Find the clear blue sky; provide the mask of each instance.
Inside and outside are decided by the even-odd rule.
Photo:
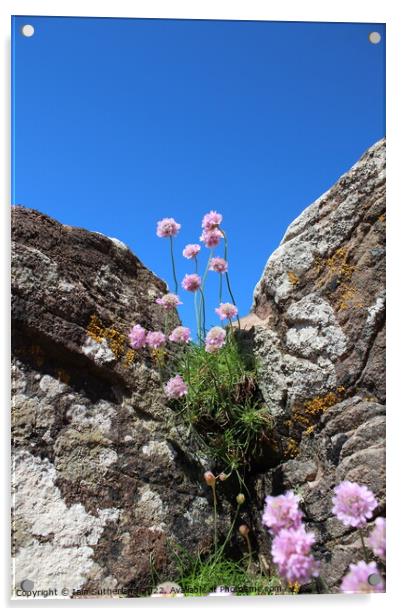
[[[13,17],[13,163],[12,202],[35,208],[62,221],[121,239],[154,273],[171,282],[168,242],[155,236],[156,220],[172,216],[183,225],[175,245],[180,279],[191,267],[180,253],[186,243],[199,241],[201,215],[212,209],[222,212],[230,241],[229,254],[232,285],[242,316],[250,310],[253,289],[271,252],[277,247],[288,224],[345,172],[369,146],[385,135],[385,26],[380,24],[347,24],[27,17]],[[192,296],[182,290],[182,319],[194,327]],[[212,309],[217,303],[217,288],[208,291],[209,325],[215,323]],[[23,37],[19,29],[28,22],[36,27],[33,38]],[[377,46],[368,42],[368,33],[374,30],[380,32],[383,40]]]

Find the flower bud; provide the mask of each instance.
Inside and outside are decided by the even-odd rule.
[[[219,474],[218,478],[220,481],[224,481],[230,476],[223,472]]]
[[[216,478],[215,477],[211,471],[208,471],[204,473],[204,479],[207,484],[207,485],[212,487],[214,486],[216,482]]]
[[[249,529],[247,525],[243,524],[239,527],[239,532],[243,537],[247,537],[247,536],[249,533]]]
[[[242,505],[245,501],[245,495],[243,493],[239,493],[236,498],[237,503],[240,505]]]

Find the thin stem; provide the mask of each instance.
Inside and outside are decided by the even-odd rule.
[[[199,320],[199,308],[197,300],[198,296],[198,292],[197,290],[194,294],[194,305],[196,321],[197,333],[198,341],[201,342],[201,326]]]
[[[249,563],[248,567],[251,568],[252,562],[252,551],[250,539],[248,534],[246,535],[246,539],[249,555]]]
[[[198,260],[196,254],[194,258],[195,264],[195,273],[199,274],[198,273]]]
[[[206,321],[205,301],[205,297],[202,288],[200,288],[201,300],[200,304],[202,305],[202,329],[205,339],[206,334],[205,319]],[[200,324],[200,330],[201,328],[201,322]]]
[[[220,272],[219,277],[219,304],[222,303],[222,275]]]
[[[359,532],[362,544],[364,556],[365,561],[368,563],[369,561],[368,553],[364,540],[364,536],[361,528],[359,528]]]
[[[240,507],[239,503],[237,506],[236,512],[234,517],[230,528],[224,542],[220,548],[218,552],[216,552],[215,557],[217,560],[219,557],[223,552],[231,536],[236,522]]]
[[[228,241],[227,236],[224,230],[219,227],[219,228],[223,235],[224,241],[224,257],[227,262],[228,256]],[[231,289],[228,272],[225,273],[225,274],[228,291],[230,295],[232,301],[235,306],[237,305],[232,291]],[[237,320],[239,329],[241,329],[239,317],[237,315]]]
[[[178,292],[178,283],[176,273],[174,257],[173,248],[173,240],[172,236],[169,237],[170,241],[170,250],[172,266],[174,282],[175,284],[175,294],[179,293]]]
[[[204,298],[203,291],[204,291],[205,283],[208,272],[211,259],[213,255],[214,249],[211,249],[210,252],[205,270],[203,275],[202,278],[200,290],[202,297],[203,298]],[[203,301],[204,318],[203,327],[201,325],[201,301],[200,304],[199,311],[200,331],[204,331],[204,335],[205,337],[205,301]]]
[[[217,505],[216,490],[216,486],[215,484],[210,487],[212,487],[213,497],[214,517],[214,547],[215,555],[217,552]]]

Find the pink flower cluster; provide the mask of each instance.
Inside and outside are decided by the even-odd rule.
[[[299,497],[295,495],[292,491],[288,491],[284,494],[275,497],[271,496],[267,496],[265,500],[265,506],[262,519],[262,523],[270,529],[271,533],[276,534],[284,529],[298,529],[302,523],[302,514],[299,508]]]
[[[215,308],[215,311],[221,320],[227,319],[230,320],[237,316],[238,312],[238,311],[237,307],[230,303],[221,303],[219,307]]]
[[[212,248],[216,247],[224,236],[222,232],[219,227],[223,219],[222,215],[215,211],[211,211],[204,215],[202,222],[202,227],[203,231],[200,239],[208,248]]]
[[[211,231],[219,227],[223,219],[223,217],[220,213],[211,210],[210,212],[204,215],[202,222],[202,228],[206,231]]]
[[[129,336],[130,346],[134,349],[138,349],[142,348],[146,346],[146,339],[147,333],[146,329],[141,326],[142,325],[137,324],[131,329],[128,335]]]
[[[278,565],[278,571],[281,576],[286,578],[289,583],[293,584],[296,582],[301,585],[310,582],[312,577],[317,577],[319,574],[319,564],[310,553],[311,548],[315,540],[314,533],[306,531],[302,524],[298,528],[284,529],[279,532],[273,539],[271,551],[274,563]]]
[[[177,306],[182,304],[182,303],[177,295],[172,293],[168,293],[156,300],[156,303],[162,306],[166,311],[174,310]]]
[[[384,581],[375,562],[366,563],[365,561],[360,561],[356,564],[350,564],[349,571],[343,578],[340,589],[345,593],[357,593],[380,592],[384,592]]]
[[[359,528],[363,527],[372,516],[373,512],[378,505],[378,503],[373,493],[365,486],[361,486],[356,483],[348,481],[343,481],[334,489],[335,495],[333,499],[333,507],[332,512],[344,525]]]
[[[183,256],[188,259],[192,259],[196,257],[200,251],[201,249],[200,245],[198,244],[187,244],[183,250]]]
[[[151,348],[155,349],[159,348],[165,344],[166,340],[166,336],[160,331],[149,332],[144,328],[138,324],[133,326],[128,335],[131,348],[135,349],[139,349],[147,346]]]
[[[208,333],[205,340],[205,350],[209,353],[215,353],[224,346],[225,342],[226,335],[226,331],[222,328],[218,326],[212,328]]]
[[[319,574],[319,564],[310,553],[315,540],[314,533],[306,531],[302,521],[302,514],[299,508],[299,497],[289,490],[283,495],[275,497],[270,496],[266,497],[262,521],[269,529],[273,535],[273,539],[271,551],[274,563],[278,566],[279,574],[284,577],[290,583],[306,584]]]
[[[183,396],[187,395],[188,391],[186,384],[180,375],[175,375],[177,376],[171,378],[166,384],[164,389],[166,394],[169,399],[178,399]]]
[[[157,229],[156,233],[158,237],[164,238],[169,237],[173,237],[177,235],[182,225],[178,223],[172,218],[165,218],[157,222]]]
[[[183,288],[187,291],[194,292],[198,290],[201,286],[201,277],[197,274],[186,274],[181,283]]]
[[[182,326],[177,326],[171,333],[169,337],[169,340],[173,342],[181,344],[185,344],[189,342],[191,340],[190,335],[190,329],[186,327]]]
[[[384,560],[386,553],[386,520],[382,517],[378,517],[375,521],[375,526],[370,535],[367,542],[373,551],[375,555]]]
[[[207,248],[213,248],[217,246],[223,237],[223,233],[218,229],[213,229],[210,231],[204,230],[200,236],[200,240],[204,243]]]
[[[223,274],[221,273],[226,273],[228,270],[228,264],[226,260],[220,257],[215,257],[210,260],[210,264],[209,269],[210,271],[214,271]]]
[[[155,331],[153,332],[148,332],[146,338],[146,343],[150,348],[157,349],[161,347],[165,344],[166,340],[166,336],[160,331]]]

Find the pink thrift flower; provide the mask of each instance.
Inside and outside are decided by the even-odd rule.
[[[224,346],[225,343],[226,333],[224,329],[220,327],[216,326],[211,329],[206,336],[205,345],[206,352],[213,353],[217,351]]]
[[[281,530],[275,536],[272,543],[271,552],[273,561],[278,567],[278,571],[281,576],[286,578],[291,583],[295,583],[304,584],[310,581],[311,577],[318,575],[318,562],[314,560],[310,553],[311,548],[315,540],[314,534],[306,531],[302,524],[297,528],[285,528]]]
[[[269,528],[274,535],[283,529],[296,529],[300,527],[302,522],[302,514],[299,508],[299,497],[295,495],[292,491],[288,491],[284,494],[275,497],[271,496],[267,496],[265,500],[265,506],[262,518],[262,523]]]
[[[332,500],[334,506],[332,512],[344,525],[359,528],[365,525],[367,520],[372,517],[373,512],[378,504],[374,494],[365,486],[361,486],[356,483],[348,481],[344,481],[334,488],[335,496]]]
[[[168,293],[156,300],[156,303],[164,307],[165,310],[172,310],[176,308],[177,306],[182,304],[182,302],[180,301],[178,296],[172,293]]]
[[[141,325],[137,324],[131,329],[128,335],[130,342],[130,346],[134,349],[138,349],[144,347],[146,344],[146,340],[147,332]]]
[[[181,397],[186,395],[188,392],[187,386],[180,375],[175,375],[177,376],[171,378],[166,384],[164,388],[166,394],[169,399],[177,399]]]
[[[204,215],[202,222],[202,228],[206,231],[210,231],[216,229],[221,223],[223,219],[222,215],[215,211],[210,211],[210,212]]]
[[[188,343],[190,339],[190,329],[186,327],[182,326],[177,326],[171,333],[169,337],[169,340],[176,343]]]
[[[151,348],[156,349],[161,347],[165,343],[166,339],[165,335],[161,332],[160,331],[156,331],[154,332],[148,332],[147,336],[146,337],[146,344]]]
[[[213,248],[217,246],[222,238],[223,238],[223,233],[218,229],[213,229],[209,231],[204,230],[201,236],[200,235],[200,240],[205,243],[206,247],[211,248]]]
[[[368,538],[367,542],[373,551],[375,555],[385,560],[386,548],[386,520],[382,517],[378,517],[375,521],[375,527],[370,534]]]
[[[157,236],[163,238],[168,237],[172,237],[177,235],[181,227],[182,226],[172,218],[165,218],[157,222],[157,230],[156,232]]]
[[[282,576],[285,567],[291,555],[296,554],[308,555],[315,540],[314,533],[306,531],[303,525],[302,525],[297,528],[283,529],[278,532],[275,536],[272,543],[271,551],[274,563],[278,565]]]
[[[298,583],[300,585],[306,584],[310,582],[312,577],[317,577],[319,574],[319,562],[312,557],[314,556],[294,553],[290,556],[286,564],[286,571],[284,576],[290,584]]]
[[[197,291],[200,288],[201,284],[201,277],[197,274],[186,274],[184,278],[181,283],[183,288],[188,291],[193,292]]]
[[[236,316],[237,316],[238,312],[238,311],[237,307],[230,303],[221,303],[219,307],[214,309],[217,315],[218,315],[221,320],[228,319],[230,320]]]
[[[210,260],[210,265],[209,269],[210,271],[214,271],[220,273],[226,273],[228,270],[228,264],[226,260],[220,257],[215,257]]]
[[[380,592],[384,591],[384,581],[378,570],[376,563],[374,562],[367,563],[363,560],[355,564],[351,564],[348,572],[343,579],[340,588],[343,593],[357,593]]]
[[[201,249],[200,245],[198,244],[187,244],[183,250],[183,256],[188,259],[192,259],[196,257],[200,251]]]

